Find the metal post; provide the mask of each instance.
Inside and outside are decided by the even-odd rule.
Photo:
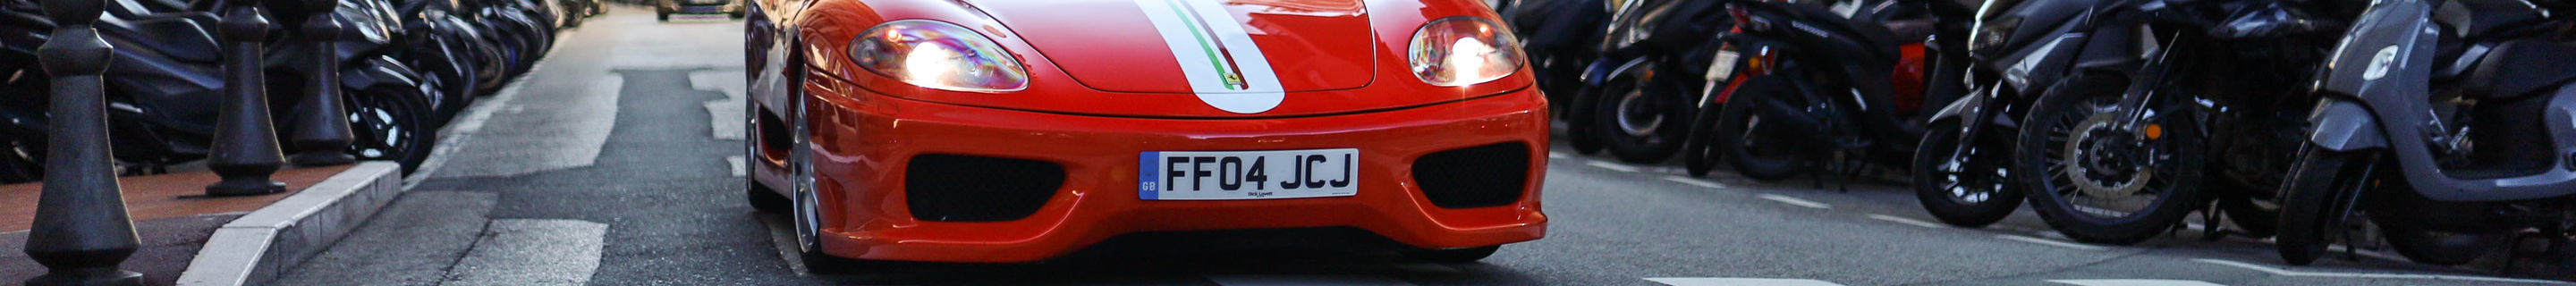
[[[138,247],[138,240],[122,200],[109,147],[103,76],[111,59],[112,47],[90,26],[101,16],[104,0],[50,0],[41,2],[48,18],[58,24],[50,39],[38,49],[39,62],[52,79],[51,84],[47,171],[25,251],[32,259],[48,268],[48,273],[26,281],[26,285],[141,285],[141,274],[117,269]]]
[[[343,103],[338,74],[340,67],[336,53],[336,41],[342,28],[332,17],[338,4],[338,0],[300,0],[306,17],[301,32],[312,47],[311,73],[305,87],[309,98],[301,103],[297,110],[311,113],[301,115],[292,141],[297,152],[290,161],[299,166],[321,166],[355,163],[355,158],[345,153],[354,139],[347,119],[348,113]]]
[[[229,4],[219,8],[225,13],[219,30],[227,53],[222,66],[225,81],[223,101],[209,167],[224,179],[206,188],[208,194],[217,196],[258,195],[285,192],[284,183],[275,181],[270,178],[284,163],[270,115],[262,67],[262,44],[270,24],[260,13],[253,1],[225,1]]]

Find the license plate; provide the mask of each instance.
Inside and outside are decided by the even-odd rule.
[[[1139,198],[1146,200],[1234,200],[1355,196],[1357,187],[1357,149],[1318,149],[1313,150],[1245,151],[1173,151],[1140,153]]]
[[[1725,81],[1731,77],[1738,60],[1740,56],[1738,52],[1721,50],[1716,52],[1705,77],[1709,81]]]

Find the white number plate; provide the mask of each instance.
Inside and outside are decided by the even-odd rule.
[[[1143,200],[1233,200],[1355,196],[1357,188],[1357,149],[1319,149],[1315,150],[1168,152],[1143,152],[1140,157],[1139,195]]]
[[[1740,56],[1737,52],[1721,50],[1716,52],[1705,77],[1709,81],[1722,81],[1730,79],[1733,74],[1736,63]]]

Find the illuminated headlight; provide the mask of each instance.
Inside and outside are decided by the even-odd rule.
[[[1027,73],[1020,63],[989,38],[961,26],[937,21],[915,19],[889,22],[866,30],[850,44],[849,55],[856,64],[872,72],[920,87],[956,91],[981,92],[999,92],[1018,91],[1026,88]]]
[[[1524,58],[1519,50],[1516,37],[1500,25],[1480,18],[1459,16],[1439,19],[1427,23],[1414,34],[1408,50],[1410,68],[1419,79],[1436,86],[1464,86],[1492,81],[1513,74],[1522,67]]]

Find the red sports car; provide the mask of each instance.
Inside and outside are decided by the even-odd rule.
[[[1017,262],[1047,259],[1122,236],[1243,231],[1264,233],[1353,232],[1405,246],[1407,257],[1435,261],[1474,261],[1506,244],[1540,239],[1547,221],[1539,201],[1548,135],[1547,103],[1533,86],[1515,38],[1482,3],[1464,0],[750,0],[748,27],[751,181],[748,192],[755,207],[791,215],[806,258],[962,262]]]

